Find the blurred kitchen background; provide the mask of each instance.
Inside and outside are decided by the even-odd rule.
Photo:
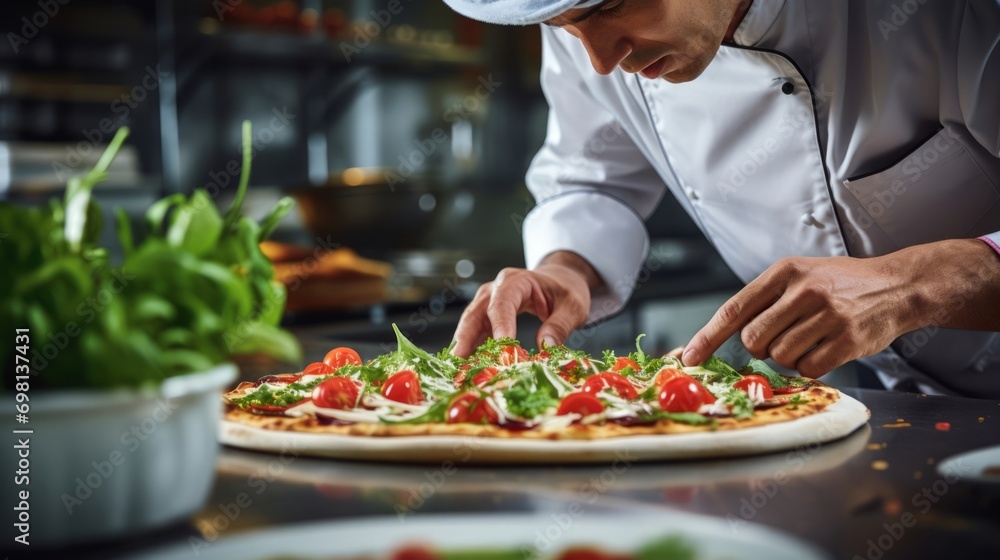
[[[204,187],[223,209],[229,205],[239,177],[241,120],[253,121],[255,153],[247,213],[260,217],[283,195],[294,195],[298,207],[282,223],[267,251],[291,289],[286,324],[301,336],[389,343],[392,339],[388,323],[397,321],[412,338],[431,348],[447,345],[463,307],[478,286],[506,266],[523,266],[519,225],[534,203],[524,186],[524,172],[544,137],[547,108],[539,86],[540,44],[538,29],[488,26],[457,16],[438,0],[152,0],[140,2],[120,0],[18,0],[1,4],[8,39],[0,42],[0,198],[36,205],[61,193],[69,176],[89,169],[119,126],[129,126],[133,132],[97,196],[109,216],[113,206],[125,207],[137,222],[152,200]],[[740,285],[678,205],[668,196],[648,223],[653,242],[650,267],[626,312],[569,340],[572,346],[628,351],[638,333],[648,333],[647,348],[665,351],[683,344]],[[531,347],[535,322],[524,320],[522,338]],[[746,358],[733,344],[727,351],[736,362]],[[115,244],[109,227],[106,242]]]

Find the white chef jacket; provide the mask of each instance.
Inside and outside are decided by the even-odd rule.
[[[593,298],[590,321],[618,312],[631,294],[650,245],[644,223],[668,189],[679,201],[736,274],[747,283],[779,259],[790,256],[878,256],[917,244],[952,238],[984,236],[1000,243],[1000,0],[853,0],[826,2],[803,0],[755,0],[735,33],[734,44],[724,44],[703,74],[689,83],[675,84],[617,70],[606,76],[596,73],[581,42],[564,30],[542,26],[543,49],[542,86],[550,107],[546,141],[528,169],[527,184],[538,202],[522,227],[527,266],[532,269],[551,251],[575,251],[591,263],[610,289]],[[1000,397],[1000,334],[930,328],[905,335],[880,354],[865,360],[890,386],[908,377],[929,391]]]

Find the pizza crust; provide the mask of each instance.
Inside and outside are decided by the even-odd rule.
[[[611,423],[600,425],[572,425],[566,428],[547,430],[534,429],[524,430],[511,430],[491,425],[433,423],[412,425],[406,424],[372,424],[326,425],[314,417],[267,416],[249,413],[230,405],[225,415],[226,420],[246,426],[267,430],[387,438],[413,436],[465,436],[512,439],[561,440],[592,440],[641,435],[656,435],[745,429],[752,427],[791,421],[821,412],[840,398],[840,391],[813,380],[809,389],[797,394],[809,400],[804,404],[783,406],[755,411],[753,416],[745,419],[717,418],[715,424],[697,426],[664,419],[651,425],[627,426]]]

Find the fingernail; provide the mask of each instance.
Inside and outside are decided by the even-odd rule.
[[[684,351],[682,355],[681,360],[685,365],[691,365],[691,360],[694,355],[694,350],[689,348]]]

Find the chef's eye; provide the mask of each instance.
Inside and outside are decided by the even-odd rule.
[[[622,13],[625,0],[618,0],[617,2],[613,2],[601,8],[595,15],[601,18],[613,18],[618,16]]]

